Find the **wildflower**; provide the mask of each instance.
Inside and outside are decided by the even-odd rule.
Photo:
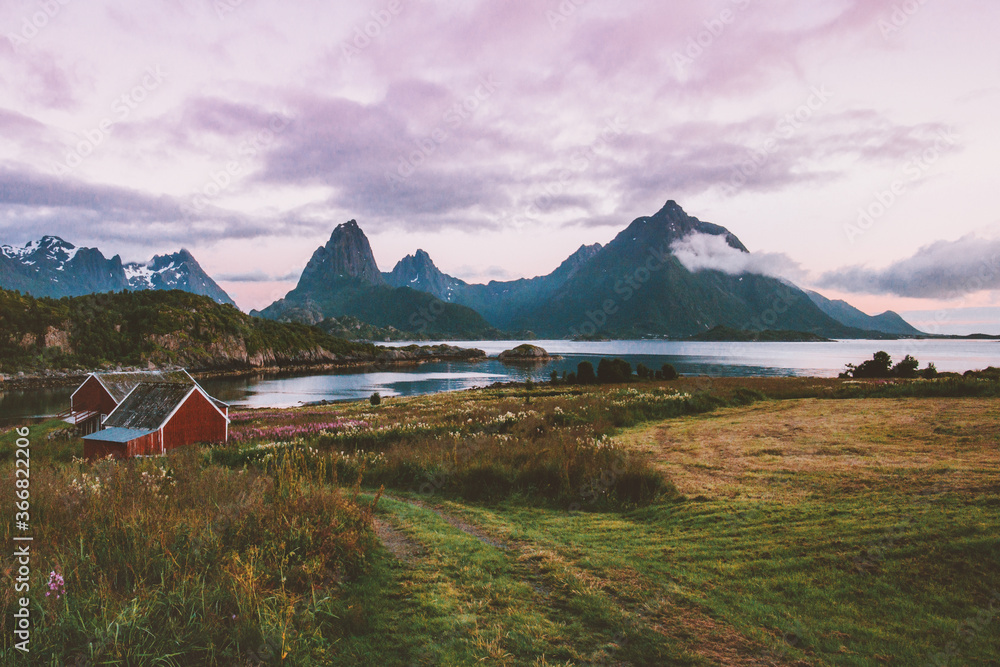
[[[60,599],[65,592],[65,582],[63,576],[55,571],[51,571],[49,576],[48,587],[49,590],[46,593],[46,598],[55,593],[56,599]]]

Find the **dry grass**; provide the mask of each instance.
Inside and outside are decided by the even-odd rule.
[[[724,409],[712,414],[673,420],[630,431],[622,439],[627,445],[650,454],[683,494],[692,497],[785,500],[804,498],[820,491],[860,491],[876,486],[917,483],[928,475],[951,471],[949,487],[956,491],[997,490],[1000,468],[1000,407],[994,399],[945,399],[794,400],[753,404],[748,407]]]

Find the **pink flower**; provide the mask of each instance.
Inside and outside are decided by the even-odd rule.
[[[48,584],[49,591],[45,592],[47,597],[54,593],[56,594],[56,599],[60,599],[63,594],[65,594],[65,582],[63,576],[55,571],[51,571],[50,574]]]

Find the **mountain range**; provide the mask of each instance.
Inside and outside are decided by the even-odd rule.
[[[726,228],[691,217],[673,200],[654,215],[638,218],[606,245],[583,245],[550,274],[530,279],[471,284],[443,273],[423,249],[401,259],[390,273],[379,271],[366,236],[354,220],[337,226],[326,245],[316,250],[293,291],[256,315],[271,319],[319,323],[328,318],[352,316],[370,324],[441,335],[491,337],[499,330],[554,338],[631,337],[656,336],[681,337],[699,334],[720,326],[736,330],[800,331],[828,337],[850,338],[920,334],[891,310],[873,318],[841,301],[830,301],[815,293],[807,293],[786,280],[757,274],[732,274],[715,270],[689,271],[672,252],[673,244],[694,234],[720,236],[730,248],[746,254],[747,248]]]
[[[498,337],[501,333],[472,308],[442,301],[426,291],[406,286],[392,287],[378,268],[368,240],[355,220],[336,226],[326,245],[316,249],[301,275],[296,288],[261,312],[251,311],[252,315],[285,322],[296,321],[308,324],[322,324],[326,319],[352,316],[377,327],[389,327],[422,335],[461,338],[481,338]]]
[[[821,310],[835,319],[849,326],[865,330],[870,330],[899,335],[922,335],[920,331],[908,323],[899,315],[893,311],[887,311],[875,316],[870,316],[843,300],[831,300],[813,291],[806,291],[807,295]]]
[[[366,332],[383,337],[474,339],[513,337],[589,338],[688,337],[715,330],[804,332],[834,339],[921,335],[892,310],[872,317],[843,301],[831,300],[776,277],[711,270],[689,270],[673,253],[674,244],[695,234],[714,236],[738,254],[749,251],[728,229],[690,216],[673,200],[655,214],[636,219],[607,244],[583,245],[547,276],[475,285],[443,273],[423,249],[402,258],[389,273],[379,270],[367,237],[355,220],[336,226],[327,243],[315,250],[292,291],[253,316],[277,321],[316,324],[331,332]],[[118,255],[108,259],[97,248],[79,248],[55,236],[45,236],[22,247],[0,246],[0,287],[39,297],[79,296],[92,293],[175,289],[209,297],[219,303],[236,305],[186,250],[153,257],[148,263],[123,263]]]
[[[148,263],[123,263],[118,255],[108,259],[96,248],[77,247],[56,236],[43,236],[40,240],[30,242],[22,247],[0,245],[0,288],[19,291],[37,297],[59,298],[106,292],[176,289],[212,298],[216,302],[235,306],[233,300],[202,268],[191,254],[183,249],[174,254],[154,256]]]

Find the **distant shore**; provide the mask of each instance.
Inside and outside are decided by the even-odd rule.
[[[255,367],[214,368],[187,368],[196,379],[219,378],[233,378],[284,373],[319,372],[352,369],[417,366],[426,363],[449,361],[480,361],[488,358],[482,350],[446,345],[432,346],[413,346],[405,348],[383,348],[380,356],[370,359],[344,359],[331,362],[308,364],[274,365]],[[77,386],[91,373],[154,370],[165,370],[161,368],[121,367],[112,369],[104,368],[85,370],[49,370],[8,374],[0,373],[0,391],[28,391]]]

